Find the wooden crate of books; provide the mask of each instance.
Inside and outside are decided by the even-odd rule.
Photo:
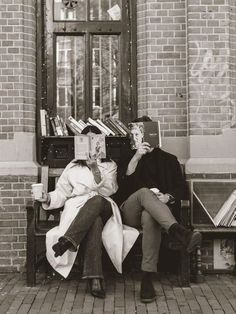
[[[213,263],[212,268],[205,269],[204,272],[208,273],[213,272],[219,273],[222,272],[232,272],[236,274],[236,269],[235,262],[233,267],[222,269],[218,269],[217,262],[220,258],[220,254],[216,252],[216,243],[220,241],[234,241],[234,248],[232,252],[234,261],[236,260],[236,221],[235,217],[236,213],[236,179],[194,179],[190,181],[191,199],[191,224],[195,230],[202,232],[203,240],[212,240],[214,253],[212,257]],[[192,272],[197,275],[198,281],[202,281],[202,256],[201,247],[198,248],[196,256],[193,256],[192,265]]]
[[[236,190],[236,180],[228,179],[230,180],[221,179],[215,180],[191,180],[191,187],[192,221],[192,225],[196,226],[223,227],[230,227],[231,223],[236,226],[234,219],[234,215],[236,207],[236,193],[233,192]]]

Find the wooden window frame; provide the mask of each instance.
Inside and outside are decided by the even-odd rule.
[[[121,83],[119,87],[119,118],[125,122],[130,121],[136,117],[137,113],[137,103],[136,52],[136,2],[129,0],[122,1],[122,22],[118,21],[53,21],[53,8],[52,1],[44,0],[37,0],[37,87],[37,117],[41,108],[48,110],[49,115],[54,116],[57,112],[56,104],[55,100],[56,96],[55,83],[56,78],[55,71],[55,63],[56,59],[53,53],[55,49],[56,36],[65,35],[86,35],[86,47],[88,47],[88,53],[85,54],[85,69],[90,69],[90,71],[85,71],[85,82],[91,82],[92,73],[90,63],[92,59],[91,52],[91,35],[120,35],[120,64],[119,74]],[[92,115],[92,84],[85,83],[85,104],[89,104],[85,106],[85,119]],[[40,134],[40,126],[38,122],[37,133]]]

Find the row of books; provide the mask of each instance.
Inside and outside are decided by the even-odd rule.
[[[130,132],[129,128],[123,123],[119,119],[109,118],[104,121],[97,119],[88,118],[86,122],[80,119],[78,121],[71,116],[65,121],[58,114],[54,117],[50,117],[45,109],[40,110],[41,134],[43,136],[51,136],[49,135],[60,136],[77,135],[81,134],[82,130],[88,125],[93,125],[100,129],[101,133],[107,136],[129,136]]]

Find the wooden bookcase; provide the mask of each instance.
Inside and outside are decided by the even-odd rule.
[[[236,189],[236,179],[193,179],[188,183],[190,184],[191,210],[191,224],[195,230],[202,232],[203,240],[209,240],[222,239],[230,239],[234,241],[234,258],[236,262],[236,227],[215,227],[213,223],[209,217],[196,197],[195,197],[193,192],[195,192],[208,211],[210,215],[215,216],[223,204],[232,192],[232,191]],[[196,261],[192,264],[195,264],[196,268],[196,273],[201,274],[202,262],[201,255],[202,257],[201,247],[197,254]],[[207,269],[203,272],[209,273],[214,272],[221,273],[230,272],[236,274],[236,265],[233,270],[219,269]]]

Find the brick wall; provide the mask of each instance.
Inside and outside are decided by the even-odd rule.
[[[139,115],[147,114],[153,118],[154,120],[158,118],[161,122],[161,127],[164,136],[185,136],[187,132],[186,95],[186,51],[185,10],[185,1],[180,0],[170,1],[154,1],[149,0],[143,1],[139,0],[137,3],[137,42],[138,49],[137,54],[138,76],[138,103]]]
[[[234,128],[236,125],[236,3],[234,0],[230,0],[229,3],[230,17],[229,21],[230,29],[230,68],[231,88],[231,107],[232,107],[231,111],[232,113],[231,124]]]
[[[10,0],[1,2],[0,13],[0,139],[9,139],[13,138],[15,132],[34,132],[35,128],[35,33],[35,3],[31,0],[24,1],[14,0]]]
[[[32,183],[35,183],[37,178],[29,176],[0,176],[0,248],[0,271],[18,271],[23,270],[25,265],[26,249],[26,205],[27,201],[31,201],[30,191]]]
[[[230,127],[232,114],[231,110],[229,60],[229,8],[228,1],[224,0],[188,0],[188,35],[189,57],[189,107],[190,135],[213,135],[220,134],[223,128]]]
[[[35,58],[36,49],[35,40],[36,32],[35,5],[35,1],[31,0],[2,0],[0,8],[0,135],[1,147],[7,147],[10,149],[0,150],[0,160],[5,162],[0,162],[0,271],[7,271],[22,270],[25,263],[26,249],[26,202],[31,199],[30,192],[30,185],[37,181],[37,175],[24,174],[31,172],[27,168],[32,159],[26,159],[24,158],[31,155],[31,136],[35,131],[35,111],[36,101],[35,88],[36,84],[35,75],[36,71]],[[20,140],[27,134],[25,141],[30,142],[25,144],[23,140],[19,144],[16,138],[16,134],[20,136]],[[31,168],[36,167],[32,162]],[[19,145],[16,149],[12,145]],[[22,167],[17,163],[24,163]],[[12,175],[8,175],[7,168]],[[25,154],[20,151],[25,149]],[[18,175],[14,175],[14,168],[17,174]]]

